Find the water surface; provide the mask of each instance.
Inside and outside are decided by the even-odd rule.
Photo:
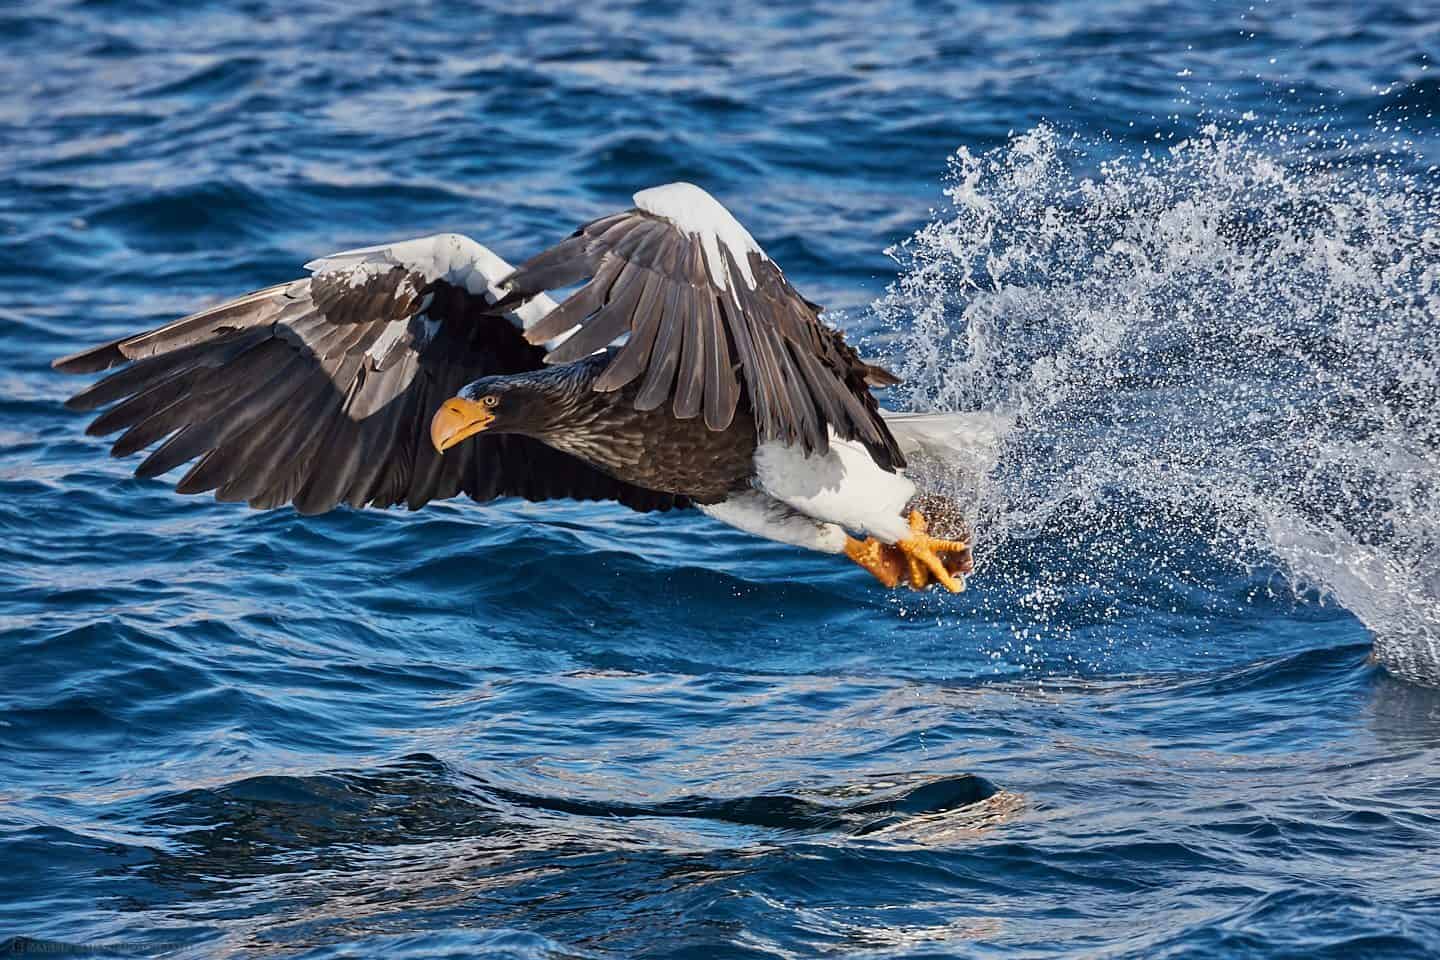
[[[0,14],[0,161],[0,621],[0,935],[177,957],[1426,956],[1440,945],[1440,495],[1437,490],[1440,231],[1437,20],[1427,3],[930,4],[500,5],[89,2],[13,6]],[[801,290],[909,379],[886,399],[899,408],[989,411],[1002,441],[972,490],[978,569],[964,596],[885,594],[851,565],[744,537],[697,516],[645,517],[607,506],[442,503],[418,512],[255,513],[136,479],[59,404],[79,384],[49,371],[50,358],[276,281],[328,251],[451,229],[518,260],[656,182],[701,182],[735,211]]]

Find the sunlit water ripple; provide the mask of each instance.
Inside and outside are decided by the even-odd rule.
[[[23,4],[0,13],[0,363],[0,622],[0,939],[13,951],[96,945],[169,956],[410,957],[1428,956],[1440,947],[1440,397],[1440,221],[1435,12],[1425,3],[1094,5],[652,7],[628,2],[468,11],[457,5],[89,2]],[[990,411],[1002,437],[994,466],[971,484],[979,566],[966,595],[887,596],[852,566],[744,537],[696,517],[647,517],[597,505],[437,504],[419,513],[256,514],[133,479],[60,403],[75,385],[48,370],[51,357],[295,274],[314,255],[381,240],[458,229],[518,259],[652,183],[700,181],[736,211],[798,286],[909,378],[888,400],[897,407]]]

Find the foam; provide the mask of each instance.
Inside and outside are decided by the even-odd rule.
[[[1157,605],[1171,602],[1160,586],[1219,576],[1226,564],[1282,572],[1272,591],[1294,603],[1341,603],[1374,632],[1376,656],[1396,673],[1440,683],[1440,230],[1440,200],[1408,171],[1418,168],[1402,147],[1358,163],[1354,144],[1319,144],[1304,128],[1262,127],[1240,120],[1095,165],[1091,155],[1116,152],[1113,144],[1078,144],[1041,125],[988,154],[959,150],[951,160],[944,209],[894,254],[904,271],[876,308],[891,323],[900,404],[918,410],[996,410],[1015,420],[1002,442],[1002,462],[977,494],[977,576],[1014,577],[1013,592],[1042,632],[1067,619],[1063,607],[1087,584],[1127,582]],[[1224,592],[1211,580],[1205,604]]]

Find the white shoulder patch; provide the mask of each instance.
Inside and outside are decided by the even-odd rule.
[[[475,295],[489,294],[493,300],[502,294],[496,285],[513,271],[512,265],[483,245],[461,234],[447,233],[340,252],[305,263],[305,268],[315,274],[357,270],[372,272],[399,265],[424,277],[427,282],[442,279]],[[528,328],[556,307],[555,301],[543,292],[514,311],[514,316],[523,328]]]
[[[729,290],[729,270],[720,248],[727,249],[736,262],[748,288],[755,289],[756,282],[750,267],[748,254],[752,252],[769,259],[751,235],[722,204],[702,188],[686,182],[676,182],[639,191],[632,196],[637,209],[668,220],[683,232],[700,238],[710,276],[721,290]]]
[[[762,442],[755,451],[756,487],[806,516],[891,543],[910,535],[903,509],[917,490],[913,482],[900,473],[890,473],[879,467],[861,444],[837,438],[831,430],[828,453],[807,455],[802,449],[774,441]]]

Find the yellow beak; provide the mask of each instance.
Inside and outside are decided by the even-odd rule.
[[[441,406],[432,419],[431,428],[431,438],[437,452],[443,452],[471,436],[486,429],[494,419],[494,414],[482,404],[459,397],[452,397]]]

